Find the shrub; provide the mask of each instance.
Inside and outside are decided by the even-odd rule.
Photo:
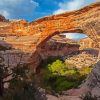
[[[44,79],[44,82],[47,89],[52,90],[54,90],[56,92],[60,92],[64,90],[67,90],[71,88],[75,88],[79,85],[78,82],[73,81],[75,82],[67,80],[68,79],[64,76],[51,75],[53,76],[48,76],[47,78],[47,75]],[[48,89],[48,87],[49,87],[49,88]]]
[[[41,62],[41,64],[40,64],[43,68],[48,66],[48,64],[50,64],[56,61],[56,60],[60,60],[63,61],[61,57],[57,56],[59,57],[49,57]]]
[[[89,92],[84,96],[79,97],[83,100],[98,100],[98,99],[96,96],[92,96],[91,92]]]
[[[80,72],[80,75],[87,75],[91,72],[92,68],[90,67],[84,67],[82,68],[81,68],[79,72]]]
[[[69,81],[68,81],[66,77],[62,76],[63,77],[59,77],[55,80],[53,88],[54,88],[56,92],[60,92],[65,90],[69,90],[68,89],[77,87],[77,83]]]
[[[13,77],[12,80],[9,81],[9,87],[6,89],[5,89],[3,97],[3,100],[34,100],[32,99],[36,100],[34,98],[35,88],[34,84],[34,80],[32,80],[34,76],[33,77],[33,73],[30,73],[30,70],[26,64],[24,65],[19,65],[13,69],[13,73],[14,73],[12,77]]]

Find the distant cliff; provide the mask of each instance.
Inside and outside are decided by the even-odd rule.
[[[82,49],[91,48],[97,49],[99,46],[100,48],[100,42],[98,42],[99,45],[97,45],[97,43],[90,38],[88,37],[83,39],[82,39],[78,42],[80,46],[81,51]],[[100,40],[100,37],[97,38]]]
[[[5,17],[0,14],[0,22],[4,22],[8,21]]]

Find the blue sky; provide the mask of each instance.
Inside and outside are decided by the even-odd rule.
[[[87,5],[97,1],[99,0],[0,0],[0,14],[3,14],[6,18],[13,19],[25,19],[30,21],[41,17],[50,15],[55,14],[57,14],[67,11],[75,10]]]
[[[67,11],[77,10],[78,9],[94,2],[100,1],[98,0],[0,0],[0,14],[4,15],[6,18],[11,19],[25,19],[29,21],[31,21],[41,17],[50,15],[55,14],[59,14],[64,12]]]

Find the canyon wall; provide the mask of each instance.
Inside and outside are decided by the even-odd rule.
[[[43,43],[44,43],[53,36],[57,34],[59,34],[64,32],[68,33],[69,32],[77,33],[75,32],[82,33],[83,33],[90,37],[97,45],[98,48],[100,48],[98,42],[99,44],[100,38],[98,38],[100,35],[100,2],[90,5],[85,7],[79,10],[70,12],[66,12],[58,15],[54,15],[41,18],[31,22],[28,22],[24,20],[17,20],[9,21],[5,21],[1,18],[0,26],[0,30],[1,44],[10,44],[8,45],[12,47],[8,47],[12,49],[18,50],[24,53],[30,53],[31,57],[30,58],[31,63],[36,61],[38,60],[39,62],[39,56],[37,48],[43,45]],[[34,66],[38,66],[36,65],[34,64]],[[36,55],[37,53],[37,57]]]
[[[76,44],[72,44],[57,42],[53,42],[49,41],[49,42],[44,43],[41,47],[37,48],[37,50],[39,53],[42,59],[45,59],[51,56],[55,56],[64,57],[74,52],[80,51],[79,50],[79,48],[80,46]]]
[[[81,51],[82,49],[86,49],[91,48],[98,49],[97,43],[94,42],[91,38],[87,37],[88,38],[81,39],[79,42],[80,47]],[[99,46],[100,48],[100,42],[98,42]],[[98,38],[99,39],[100,39],[99,35]]]

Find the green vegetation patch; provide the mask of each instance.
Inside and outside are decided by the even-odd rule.
[[[49,57],[48,60],[46,60],[46,62],[48,61],[49,63],[46,63],[46,66],[44,67],[44,71],[43,80],[44,86],[47,90],[52,91],[52,90],[58,93],[62,91],[74,88],[77,88],[82,82],[91,71],[92,68],[88,67],[85,67],[81,69],[77,69],[74,65],[70,64],[65,64],[63,60],[58,58],[53,59],[55,58],[52,59],[52,61],[50,57],[50,61],[49,61]]]

